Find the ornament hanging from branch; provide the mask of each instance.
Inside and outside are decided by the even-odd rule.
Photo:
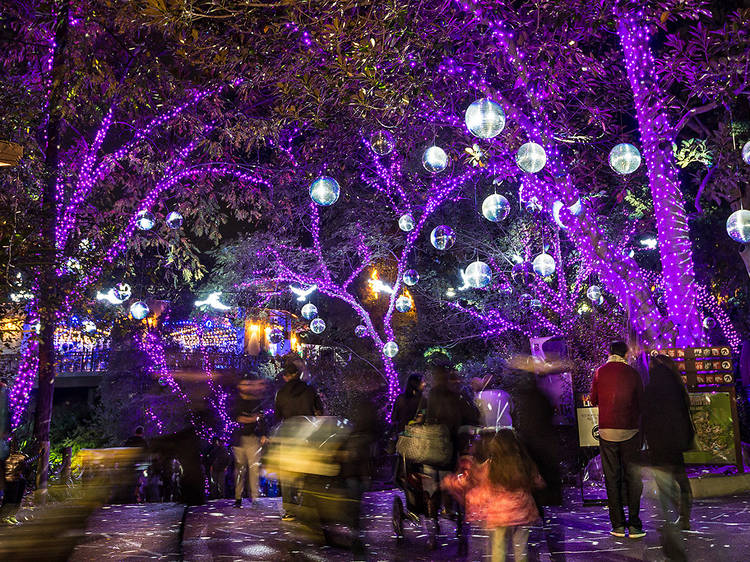
[[[486,98],[482,98],[470,104],[465,111],[465,123],[470,133],[476,137],[484,139],[494,138],[501,133],[505,126],[506,118],[504,111],[500,105]]]
[[[413,286],[417,284],[419,280],[419,275],[417,271],[413,269],[409,269],[404,272],[403,277],[403,281],[405,285],[409,286]]]
[[[410,213],[404,213],[399,219],[398,224],[400,229],[405,232],[409,232],[414,229],[415,225],[413,217]]]
[[[369,143],[371,149],[376,155],[383,156],[390,154],[393,150],[395,146],[395,141],[393,136],[388,130],[380,130],[371,135]]]
[[[495,222],[499,222],[505,219],[511,211],[510,203],[505,196],[498,194],[492,194],[485,198],[482,204],[482,214],[488,221]]]
[[[320,318],[314,318],[310,324],[310,329],[313,333],[318,334],[322,333],[326,328],[326,324],[324,320]]]
[[[546,154],[542,146],[533,142],[527,142],[520,147],[516,155],[516,161],[519,168],[523,171],[529,173],[536,173],[542,170],[546,164]]]
[[[141,301],[137,301],[130,306],[130,313],[134,319],[138,320],[142,320],[148,316],[150,310],[148,306],[145,302]]]
[[[726,229],[729,236],[734,240],[741,243],[745,243],[750,242],[750,211],[741,209],[732,213],[727,220],[726,225]]]
[[[424,169],[431,173],[438,173],[444,171],[448,164],[448,157],[445,151],[440,146],[433,145],[425,150],[422,157],[422,162]]]
[[[168,227],[172,229],[177,229],[181,227],[183,222],[183,216],[179,213],[175,211],[171,211],[167,216],[165,221]]]
[[[555,271],[556,265],[553,257],[545,252],[543,252],[535,257],[532,263],[534,272],[541,277],[545,278],[551,276]]]
[[[307,303],[302,307],[301,312],[303,318],[307,320],[311,320],[317,316],[318,312],[317,307],[311,303]]]
[[[387,357],[392,358],[396,356],[399,350],[398,345],[393,341],[388,341],[383,347],[383,352]]]
[[[309,194],[312,200],[317,204],[321,206],[328,206],[332,205],[338,200],[340,193],[340,188],[339,184],[334,178],[327,176],[321,176],[311,183],[309,190]]]
[[[437,249],[442,251],[449,250],[455,244],[456,236],[452,228],[445,225],[441,225],[432,230],[430,237],[431,244]]]
[[[629,143],[620,143],[611,149],[609,156],[609,165],[613,170],[622,175],[630,174],[636,171],[639,167],[641,163],[641,155],[638,149],[633,145]]]
[[[492,272],[490,266],[483,262],[478,260],[466,266],[464,278],[471,288],[486,288],[492,281]]]
[[[144,231],[148,231],[152,229],[155,225],[155,218],[154,214],[147,210],[143,210],[138,212],[136,216],[136,227],[140,230]]]

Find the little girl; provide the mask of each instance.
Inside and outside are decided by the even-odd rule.
[[[491,534],[491,562],[501,562],[505,561],[507,541],[512,542],[515,562],[526,560],[529,530],[528,525],[539,519],[539,513],[532,496],[532,490],[543,487],[543,482],[533,462],[511,429],[502,429],[495,434],[484,438],[475,447],[475,458],[462,457],[458,474],[450,475],[443,480],[443,488],[465,503],[467,521],[482,521]]]

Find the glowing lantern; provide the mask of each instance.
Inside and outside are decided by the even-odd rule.
[[[482,215],[488,220],[492,222],[499,222],[506,218],[510,212],[510,203],[505,196],[497,194],[492,194],[485,198],[482,204]]]
[[[546,163],[546,154],[542,146],[533,142],[527,142],[520,147],[516,155],[516,161],[519,168],[525,172],[530,173],[536,173],[542,170]]]
[[[641,155],[638,149],[633,145],[629,143],[621,143],[612,148],[609,155],[609,164],[613,170],[620,174],[625,175],[635,172],[639,167],[641,163]]]
[[[501,106],[487,98],[482,98],[470,104],[466,110],[465,115],[465,124],[473,136],[480,138],[487,139],[496,137],[505,128],[506,116]]]
[[[340,192],[340,187],[338,183],[334,178],[327,176],[322,176],[311,183],[309,190],[309,194],[312,200],[317,204],[323,206],[329,206],[333,204],[338,200]]]

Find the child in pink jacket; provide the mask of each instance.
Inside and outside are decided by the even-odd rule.
[[[532,496],[532,490],[545,486],[533,462],[511,429],[504,429],[480,442],[480,449],[484,449],[484,454],[478,454],[480,458],[486,455],[486,459],[483,463],[467,456],[461,459],[458,474],[450,475],[443,480],[442,487],[465,503],[467,520],[482,522],[490,532],[492,562],[501,562],[505,560],[507,541],[512,543],[515,561],[525,560],[529,532],[528,525],[539,519],[539,513]]]

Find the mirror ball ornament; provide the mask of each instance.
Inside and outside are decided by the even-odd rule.
[[[542,146],[533,142],[527,142],[520,147],[516,155],[516,161],[519,168],[523,171],[529,173],[536,173],[542,170],[546,163],[546,154]]]
[[[117,299],[121,301],[127,300],[131,297],[132,291],[130,285],[126,283],[117,283],[114,288],[114,294]]]
[[[596,285],[591,285],[588,289],[586,294],[588,299],[593,302],[598,303],[602,297],[602,293],[600,287]]]
[[[734,240],[741,243],[746,243],[750,241],[750,211],[748,210],[741,209],[732,213],[729,217],[726,223],[726,229],[729,236]]]
[[[450,249],[455,244],[456,238],[453,229],[445,225],[441,225],[432,230],[430,237],[431,243],[435,248],[442,251]]]
[[[524,262],[518,263],[513,266],[511,272],[511,277],[513,281],[519,284],[526,285],[533,281],[535,274],[531,263],[525,260]]]
[[[310,329],[313,333],[318,334],[322,333],[326,329],[326,325],[323,319],[319,318],[316,318],[311,321],[310,325]]]
[[[138,212],[136,216],[136,227],[140,230],[145,231],[149,231],[154,227],[155,223],[155,218],[154,214],[147,210],[143,210]]]
[[[360,338],[364,338],[367,334],[367,330],[366,326],[360,324],[360,325],[356,326],[355,331],[355,335]]]
[[[281,343],[284,339],[284,334],[282,329],[275,327],[269,333],[268,340],[273,344],[277,344]]]
[[[317,204],[323,206],[328,206],[332,205],[338,200],[340,193],[340,187],[338,182],[333,178],[329,176],[321,176],[311,183],[309,190],[309,194],[312,200]]]
[[[556,265],[553,257],[545,252],[543,252],[534,258],[532,265],[535,273],[542,277],[547,277],[551,275],[555,272]]]
[[[519,298],[519,303],[524,306],[528,306],[530,302],[531,302],[533,298],[530,294],[526,293],[523,293]]]
[[[384,156],[390,154],[393,150],[395,146],[395,140],[392,134],[386,130],[381,130],[372,134],[370,138],[370,147],[374,153],[380,156]]]
[[[179,212],[173,211],[167,215],[166,219],[166,223],[169,228],[173,229],[177,229],[181,227],[183,222],[183,217]]]
[[[161,386],[167,386],[169,385],[169,381],[168,377],[164,376],[158,378],[158,384]]]
[[[464,275],[469,286],[473,288],[483,288],[488,286],[492,280],[492,272],[490,267],[484,262],[478,260],[473,262],[466,267]]]
[[[148,316],[150,310],[147,304],[142,301],[137,301],[131,305],[130,309],[130,313],[134,319],[138,320],[142,320]]]
[[[311,303],[307,303],[302,307],[301,312],[303,318],[307,320],[311,320],[317,316],[318,312],[317,307]]]
[[[750,140],[744,144],[742,151],[742,158],[745,163],[749,165],[750,165]]]
[[[702,325],[703,324],[704,329],[709,330],[710,330],[716,327],[717,323],[715,319],[712,317],[708,316],[703,319]]]
[[[410,213],[404,213],[399,219],[398,224],[400,229],[405,232],[409,232],[414,229],[415,225],[413,217]]]
[[[633,145],[629,143],[620,143],[611,149],[609,156],[609,164],[613,170],[620,174],[625,175],[635,172],[639,167],[641,163],[641,155],[638,149]]]
[[[492,222],[499,222],[505,219],[510,212],[510,203],[505,196],[497,194],[492,194],[485,198],[482,204],[482,215],[488,220]]]
[[[444,171],[448,164],[448,157],[445,151],[440,146],[433,145],[425,150],[422,157],[422,163],[424,168],[431,173],[438,173]]]
[[[537,309],[542,307],[542,304],[541,300],[537,299],[532,299],[529,304],[530,307],[533,308],[537,308]]]
[[[383,347],[383,352],[387,357],[392,358],[396,356],[399,350],[398,345],[393,341],[388,341]]]
[[[500,105],[486,98],[482,98],[475,101],[468,106],[465,113],[465,123],[469,131],[476,137],[486,139],[494,138],[501,133],[505,126],[506,118],[504,111]]]
[[[403,282],[408,286],[413,286],[417,284],[419,280],[419,275],[417,271],[413,269],[409,269],[404,272],[403,277]]]
[[[397,298],[395,305],[395,309],[396,308],[398,312],[405,313],[410,311],[412,307],[411,299],[404,295],[402,295]]]

